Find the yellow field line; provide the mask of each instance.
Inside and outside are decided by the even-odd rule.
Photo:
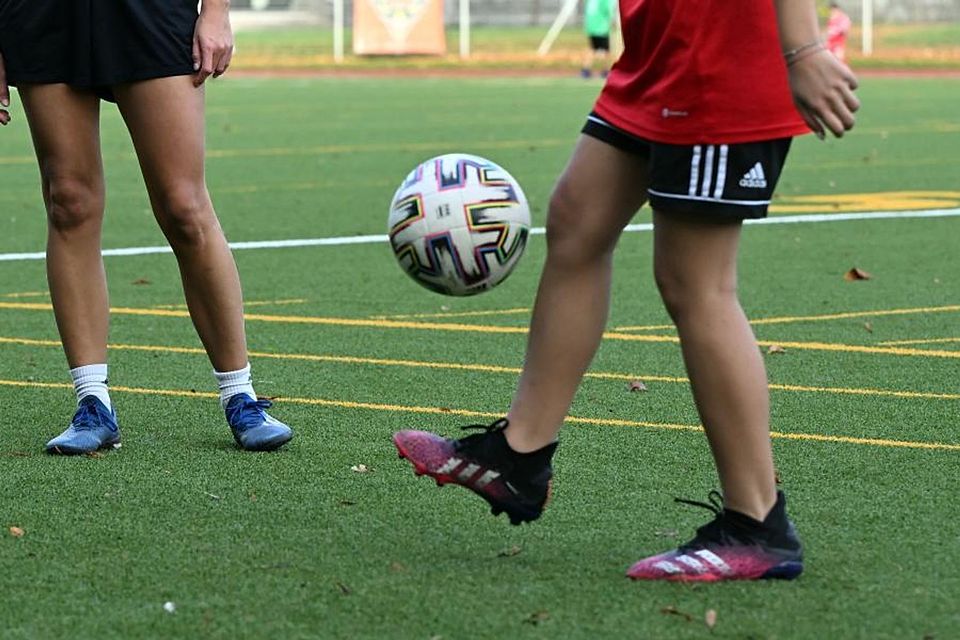
[[[302,299],[283,299],[279,300],[247,301],[242,302],[244,307],[279,306],[286,305],[305,304],[308,300]],[[184,304],[165,304],[163,305],[155,305],[153,309],[163,309],[186,310],[188,307]]]
[[[46,291],[40,291],[36,292],[24,292],[8,293],[0,295],[0,297],[7,298],[17,299],[17,298],[40,297],[48,297],[49,293]]]
[[[441,407],[430,407],[308,398],[277,398],[277,402],[351,409],[442,415],[454,415],[481,418],[498,418],[503,414],[462,409]],[[771,432],[771,437],[777,439],[863,445],[890,448],[904,448],[932,450],[960,451],[960,444],[855,437],[800,433]],[[564,422],[575,424],[583,424],[599,426],[621,426],[692,432],[703,432],[702,426],[615,419],[568,416]],[[114,386],[110,389],[115,392],[159,396],[215,399],[220,397],[217,393],[164,389],[153,389],[134,387]],[[24,388],[39,388],[72,389],[72,384],[18,381],[0,379],[0,385]]]
[[[367,365],[468,371],[517,375],[521,373],[520,367],[512,367],[472,363],[453,363],[437,361],[426,361],[312,354],[297,354],[251,351],[249,355],[256,358]],[[843,388],[770,383],[770,390],[795,392],[822,393],[915,399],[960,400],[960,393],[943,393],[864,388]],[[593,379],[604,379],[630,381],[639,379],[648,382],[660,382],[686,384],[690,381],[686,377],[608,372],[586,372],[585,377]],[[205,351],[198,347],[182,347],[151,345],[109,344],[109,350],[120,350],[205,355]],[[32,346],[61,347],[60,341],[20,338],[0,337],[0,344],[13,344]]]
[[[764,325],[824,321],[868,317],[875,317],[923,314],[960,312],[960,305],[944,305],[946,306],[907,308],[846,312],[815,315],[760,318],[750,320],[751,325]],[[660,330],[673,328],[673,325],[647,325],[645,326],[626,326],[614,327],[615,331]]]
[[[372,319],[392,319],[396,320],[403,319],[430,318],[476,317],[487,316],[511,315],[528,313],[532,310],[529,308],[510,308],[512,309],[475,311],[467,312],[450,312],[428,313],[412,314],[390,315],[381,315],[371,316]]]
[[[403,329],[500,334],[526,334],[528,329],[524,327],[388,320],[302,316],[289,316],[254,314],[243,314],[246,320],[278,323],[368,327],[390,329]],[[960,352],[924,349],[911,349],[896,347],[882,347],[816,342],[758,341],[759,346],[778,346],[800,350],[859,353],[884,355],[940,358],[960,358]],[[677,336],[652,335],[642,335],[613,332],[604,332],[603,339],[655,343],[680,343]],[[110,310],[112,314],[122,315],[153,316],[187,318],[189,312],[180,310],[132,308],[117,307]],[[20,303],[0,302],[0,309],[37,310],[51,311],[53,305],[41,303]]]
[[[885,341],[878,344],[885,346],[909,345],[912,344],[932,344],[955,343],[960,342],[960,337],[955,337],[951,338],[924,339],[916,340]]]
[[[951,351],[927,349],[914,349],[898,347],[879,347],[818,342],[761,341],[757,341],[760,346],[779,346],[790,349],[836,352],[861,353],[883,355],[944,358],[960,358],[960,351]]]

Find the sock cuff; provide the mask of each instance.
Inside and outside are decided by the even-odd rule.
[[[221,385],[226,384],[247,383],[251,381],[251,365],[248,363],[245,367],[232,371],[221,372],[214,370],[213,374],[215,378]]]
[[[104,363],[102,364],[96,364],[84,365],[70,369],[70,374],[75,383],[79,382],[96,381],[101,380],[105,382],[108,375],[108,365]]]

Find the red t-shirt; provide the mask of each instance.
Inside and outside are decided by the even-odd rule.
[[[776,14],[771,0],[619,0],[625,49],[612,69],[594,111],[617,127],[651,141],[675,144],[716,144],[750,142],[798,135],[809,131],[793,104],[777,30]]]

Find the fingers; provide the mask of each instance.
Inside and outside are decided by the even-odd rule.
[[[198,87],[202,85],[206,80],[214,71],[214,48],[208,43],[201,38],[199,36],[196,40],[198,44],[199,54],[199,60],[194,63],[196,73],[194,77],[194,85]]]
[[[837,137],[842,137],[846,131],[852,129],[855,123],[854,113],[860,108],[860,102],[853,92],[857,86],[857,80],[851,70],[826,52],[822,52],[799,59],[789,66],[791,83],[798,110],[808,125],[822,140],[827,130]]]
[[[811,109],[803,105],[798,105],[797,109],[807,125],[821,141],[825,138],[825,132],[823,127]]]
[[[196,36],[194,40],[194,69],[196,73],[194,77],[194,85],[198,87],[204,83],[210,76],[216,78],[225,73],[232,59],[233,45],[229,43],[217,43],[205,39],[201,36]]]
[[[193,68],[195,72],[199,71],[201,66],[201,55],[199,37],[196,32],[193,39],[192,50]]]
[[[226,45],[226,48],[222,52],[215,66],[213,77],[217,78],[224,74],[228,68],[232,59],[233,51],[233,45]]]
[[[2,55],[0,55],[0,125],[5,125],[9,123],[10,119],[10,114],[4,107],[9,107],[10,103],[10,98],[9,87],[6,78],[5,65]]]

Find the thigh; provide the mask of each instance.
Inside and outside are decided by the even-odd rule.
[[[623,150],[606,141],[585,133],[578,140],[568,164],[561,175],[554,190],[548,220],[548,231],[563,233],[559,226],[568,227],[583,238],[615,239],[647,199],[647,188],[649,180],[648,159],[642,154]]]
[[[68,182],[102,193],[103,173],[100,151],[99,124],[99,99],[90,91],[78,90],[63,84],[47,84],[37,85],[27,84],[19,87],[19,93],[28,121],[41,173],[45,197],[49,196],[50,188]]]
[[[113,90],[117,103],[135,146],[146,184],[152,198],[162,198],[169,193],[188,191],[204,192],[204,160],[205,148],[204,97],[203,88],[194,88],[190,76],[174,76],[115,86]]]

